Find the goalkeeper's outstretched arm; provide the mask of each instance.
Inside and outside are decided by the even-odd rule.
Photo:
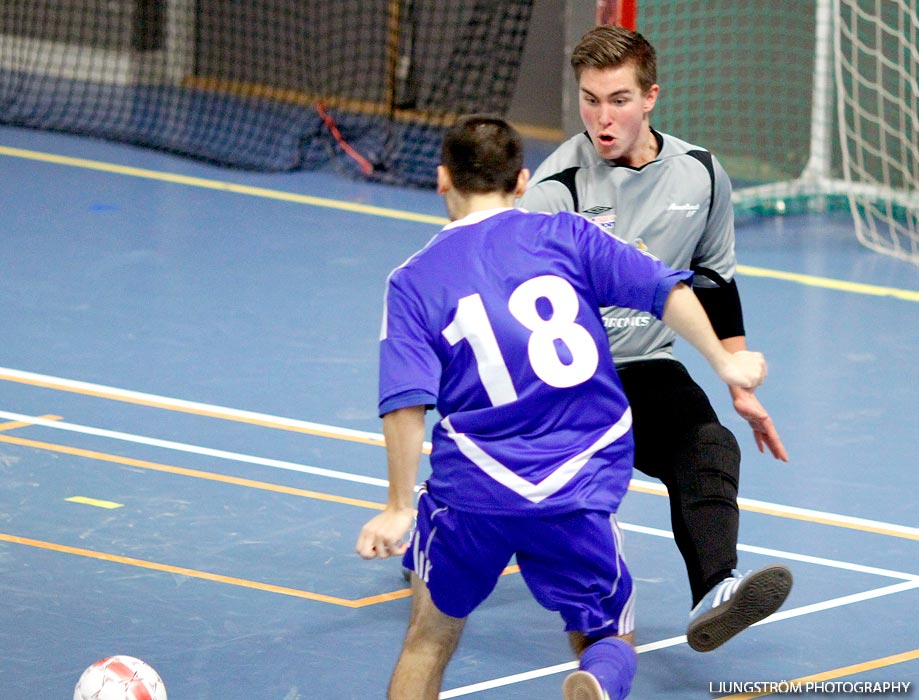
[[[682,282],[674,286],[666,302],[662,318],[663,322],[691,344],[703,355],[721,379],[730,385],[750,389],[754,389],[762,384],[767,374],[765,359],[761,353],[744,350],[732,353],[726,349],[716,335],[706,313],[690,287]]]

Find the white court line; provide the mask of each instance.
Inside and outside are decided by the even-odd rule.
[[[866,566],[843,561],[790,552],[786,551],[738,543],[737,550],[765,556],[779,558],[832,568],[836,568],[855,572],[919,582],[919,574],[906,573],[882,568]],[[620,529],[663,538],[675,539],[671,531],[650,527],[619,522]]]
[[[143,436],[70,423],[63,421],[54,421],[0,410],[0,418],[30,423],[41,426],[174,450],[322,476],[388,488],[387,480],[267,458]],[[739,505],[755,504],[778,514],[796,515],[830,524],[849,525],[870,530],[886,530],[890,532],[904,534],[913,538],[919,538],[919,528],[820,511],[799,508],[762,501],[738,498]],[[175,401],[204,410],[234,411],[239,414],[258,417],[259,421],[315,426],[319,424],[224,408],[171,399],[121,390],[116,390],[125,394],[155,398],[158,402]],[[666,495],[667,489],[661,484],[632,478],[630,483],[644,490]],[[322,425],[324,432],[338,430],[370,439],[383,438],[382,434],[346,430]],[[92,385],[66,380],[70,383],[102,388],[98,385]],[[11,371],[0,367],[0,378]]]
[[[778,612],[754,625],[759,626],[792,618],[850,605],[857,603],[919,588],[919,576],[915,580],[899,583],[860,593],[844,596],[813,604]],[[511,675],[441,692],[439,696],[441,700],[458,697],[574,670],[578,667],[577,660]],[[640,654],[686,643],[686,635],[681,635],[650,643],[636,646],[636,652]]]
[[[246,463],[259,465],[383,487],[388,487],[387,480],[274,459],[266,458],[154,438],[51,420],[4,411],[0,411],[0,418],[37,425],[50,428],[162,448]]]

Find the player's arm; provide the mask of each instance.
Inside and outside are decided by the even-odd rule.
[[[734,275],[736,266],[734,220],[730,179],[717,159],[712,157],[712,185],[714,189],[710,211],[707,216],[706,225],[693,256],[691,267],[694,274],[694,289],[719,338],[724,339],[745,336],[745,330],[741,301]]]
[[[736,285],[733,281],[728,283],[723,280],[715,280],[719,283],[713,288],[696,287],[695,292],[725,349],[731,353],[746,350],[747,346],[740,300]],[[766,410],[751,389],[737,386],[729,386],[732,400],[735,411],[750,424],[759,451],[764,452],[767,448],[776,459],[788,462],[788,455],[775,426]]]
[[[724,347],[730,352],[745,350],[747,346],[741,301],[734,275],[736,260],[734,253],[734,225],[730,179],[717,159],[713,159],[715,194],[705,231],[694,255],[693,269],[696,282],[695,291]],[[776,459],[787,461],[788,455],[775,427],[767,412],[751,389],[731,385],[730,391],[735,411],[750,424],[758,449],[763,453],[767,448]]]
[[[751,426],[759,452],[764,453],[767,448],[775,459],[788,462],[789,458],[787,451],[770,416],[752,390],[734,386],[729,387],[735,411]],[[721,339],[722,345],[730,352],[745,350],[747,345],[745,336],[736,336]]]
[[[387,507],[363,526],[356,547],[357,554],[366,559],[383,558],[403,554],[409,543],[402,541],[410,529],[414,518],[414,489],[421,459],[425,430],[425,406],[411,406],[393,410],[383,416],[383,431],[386,444],[389,483]]]
[[[679,282],[672,288],[665,304],[661,320],[697,349],[709,363],[721,379],[730,385],[753,389],[762,383],[766,375],[765,362],[761,354],[744,350],[737,352],[729,352],[718,338],[706,313],[693,291],[685,283]]]

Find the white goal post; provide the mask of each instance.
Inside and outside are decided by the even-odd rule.
[[[830,198],[845,199],[851,211],[858,240],[873,250],[919,265],[919,0],[817,0],[813,92],[811,116],[809,156],[802,174],[793,180],[737,189],[734,203],[784,213],[794,202],[807,201],[809,209],[822,209]]]

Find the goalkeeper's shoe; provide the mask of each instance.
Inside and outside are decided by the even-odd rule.
[[[690,647],[697,651],[706,652],[715,649],[743,630],[777,611],[787,598],[792,586],[792,574],[787,567],[780,565],[771,565],[755,571],[742,574],[735,570],[732,575],[713,587],[691,612],[687,632],[687,640]]]

